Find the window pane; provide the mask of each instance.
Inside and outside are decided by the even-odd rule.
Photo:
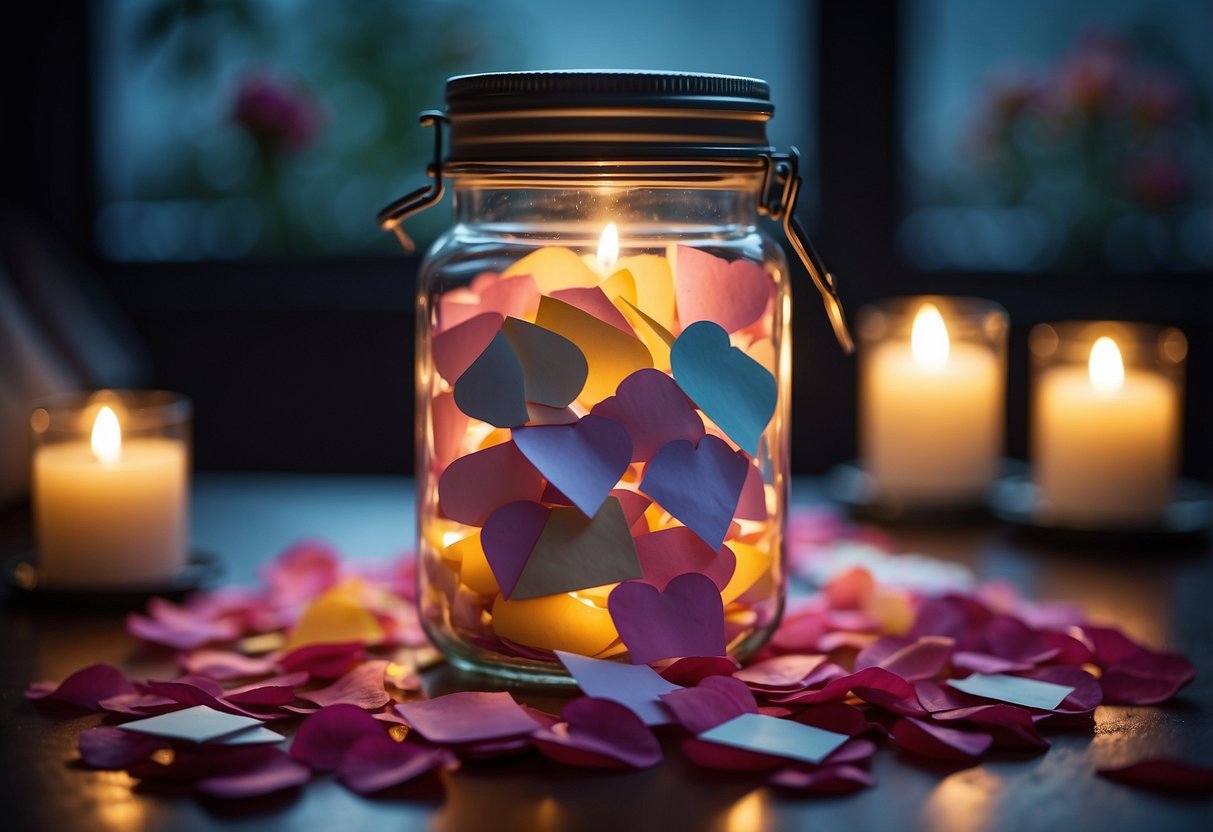
[[[809,126],[816,106],[812,75],[814,5],[792,0],[757,0],[744,8],[723,0],[620,0],[598,4],[571,4],[563,0],[399,0],[373,3],[330,0],[245,0],[241,2],[182,2],[178,0],[108,0],[97,5],[95,35],[96,184],[99,201],[96,235],[101,252],[117,260],[187,260],[393,251],[395,242],[372,222],[376,209],[423,181],[432,143],[416,121],[418,111],[441,106],[445,78],[465,72],[596,67],[717,72],[760,76],[771,82],[777,111],[770,133],[777,147],[798,144],[806,156],[806,178],[812,182],[815,143]],[[449,222],[449,209],[441,205],[410,221],[409,232],[424,246]],[[810,211],[817,197],[810,187],[802,199]]]
[[[903,138],[907,211],[899,231],[899,250],[912,265],[925,269],[1186,271],[1213,267],[1213,122],[1209,113],[1213,88],[1213,4],[1183,0],[935,0],[911,0],[907,3],[904,54]]]

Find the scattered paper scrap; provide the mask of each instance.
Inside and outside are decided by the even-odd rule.
[[[965,693],[972,695],[1037,709],[1054,710],[1076,689],[1072,687],[1020,677],[1001,674],[988,675],[975,673],[963,679],[957,679],[947,682],[950,686]]]
[[[848,735],[836,733],[807,725],[757,714],[745,713],[698,735],[700,740],[770,755],[788,758],[814,764],[819,763],[849,739]]]
[[[118,727],[123,730],[163,737],[187,740],[199,743],[209,742],[260,725],[258,720],[248,717],[225,713],[204,705],[192,707],[122,724]]]
[[[646,664],[630,665],[614,661],[600,660],[558,650],[556,656],[574,678],[584,695],[615,701],[625,706],[649,725],[661,725],[674,721],[670,711],[661,703],[660,696],[684,689],[664,679]]]

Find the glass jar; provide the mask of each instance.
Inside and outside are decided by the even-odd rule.
[[[416,337],[416,433],[419,606],[427,634],[455,665],[531,681],[568,681],[556,652],[644,663],[691,655],[749,656],[770,636],[781,614],[786,588],[783,554],[789,471],[790,303],[787,263],[780,247],[756,226],[759,214],[782,219],[827,302],[841,340],[847,337],[831,278],[821,267],[792,215],[799,183],[795,154],[773,154],[764,132],[772,111],[766,83],[751,79],[685,74],[571,72],[487,74],[450,79],[445,113],[426,113],[421,121],[437,128],[432,184],[386,207],[379,220],[410,248],[400,220],[441,198],[445,177],[454,189],[455,224],[431,247],[420,269]],[[442,127],[450,126],[450,149],[443,159]]]

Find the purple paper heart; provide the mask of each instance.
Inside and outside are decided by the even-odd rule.
[[[528,501],[518,501],[503,506],[493,513],[485,523],[481,536],[481,543],[487,560],[502,592],[507,598],[511,596],[549,517],[550,510],[541,504]]]
[[[593,408],[592,413],[612,419],[626,428],[633,442],[632,461],[648,461],[668,442],[678,439],[698,442],[705,432],[702,420],[688,397],[671,377],[656,369],[641,369],[631,374],[619,384],[615,395],[604,400]]]
[[[727,534],[750,467],[744,454],[733,451],[726,442],[709,434],[702,437],[697,446],[686,440],[677,440],[664,445],[646,467],[640,490],[660,504],[663,508],[697,534],[714,550],[720,549]]]
[[[725,653],[723,604],[719,591],[713,581],[705,575],[690,573],[673,578],[662,592],[650,585],[635,581],[620,583],[608,597],[608,608],[633,664],[646,664],[663,659],[690,656],[719,656]]]
[[[595,515],[630,463],[632,456],[632,445],[627,430],[617,422],[601,416],[586,415],[573,425],[549,425],[515,428],[512,440],[524,456],[562,493],[589,518]]]

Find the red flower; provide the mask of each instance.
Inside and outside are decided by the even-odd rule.
[[[265,76],[249,76],[240,83],[231,117],[249,132],[261,143],[275,152],[288,153],[300,151],[310,143],[319,130],[322,120],[321,110],[300,86]]]

